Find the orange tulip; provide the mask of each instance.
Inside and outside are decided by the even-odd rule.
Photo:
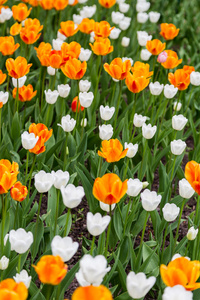
[[[90,43],[89,45],[91,46],[92,50],[96,55],[100,55],[104,56],[112,52],[113,50],[113,46],[110,45],[110,40],[107,38],[103,39],[105,38],[97,38],[93,45]]]
[[[16,283],[14,279],[9,278],[0,282],[0,299],[3,300],[26,300],[28,296],[28,290],[23,282],[17,283]]]
[[[50,53],[49,58],[49,62],[51,67],[57,69],[59,69],[61,66],[63,61],[62,59],[62,55],[61,51],[52,50]]]
[[[94,32],[94,29],[95,21],[92,19],[84,18],[80,24],[79,26],[79,30],[83,33],[90,34],[93,30]]]
[[[106,38],[110,35],[111,31],[115,28],[113,27],[111,27],[109,23],[106,21],[102,21],[100,22],[96,22],[94,26],[94,32],[96,37],[101,37]]]
[[[109,139],[111,140],[106,140],[102,141],[102,146],[101,151],[98,151],[98,155],[106,159],[107,162],[116,162],[125,157],[127,153],[128,149],[128,148],[123,151],[123,147],[119,140],[117,139]]]
[[[10,161],[9,161],[5,159],[1,159],[0,162],[0,194],[7,193],[8,191],[13,185],[17,180],[18,171],[19,167],[17,163],[15,162],[14,161],[11,165]]]
[[[131,64],[130,60],[127,60],[123,62],[121,58],[115,58],[110,64],[110,65],[107,63],[104,64],[104,68],[107,73],[113,78],[118,80],[122,80],[125,79],[129,72],[131,68]]]
[[[22,77],[28,73],[29,73],[30,67],[33,65],[31,64],[27,64],[27,60],[24,57],[18,56],[15,60],[11,58],[8,58],[6,61],[6,66],[9,76],[13,77],[17,79],[21,77]]]
[[[46,255],[47,256],[43,256],[37,264],[36,266],[33,265],[34,268],[41,282],[45,284],[57,285],[63,280],[67,273],[67,266],[63,261],[60,256]]]
[[[117,0],[99,0],[100,5],[106,8],[109,8],[115,5],[116,1]]]
[[[15,5],[12,6],[13,18],[19,22],[22,22],[24,20],[30,15],[32,8],[30,8],[29,11],[27,5],[23,3],[19,3],[21,4]]]
[[[67,0],[54,0],[54,7],[57,11],[62,10],[64,10],[67,6],[69,1]]]
[[[81,63],[82,62],[75,58],[68,60],[65,65],[61,67],[62,72],[68,77],[68,78],[77,80],[81,79],[84,75],[86,71],[87,67],[87,63],[85,61]]]
[[[138,93],[143,90],[148,86],[150,79],[145,77],[146,76],[140,76],[138,77],[133,74],[132,74],[129,72],[126,78],[125,83],[129,90],[134,93]]]
[[[195,68],[192,66],[184,65],[183,68],[184,72],[185,71],[190,75],[194,70],[195,72]]]
[[[10,192],[11,197],[15,200],[21,202],[25,199],[28,193],[28,191],[27,187],[22,185],[21,182],[17,181],[11,189]]]
[[[91,285],[90,286],[80,287],[77,288],[74,292],[72,296],[72,300],[109,300],[113,300],[112,295],[108,288],[102,285],[96,287]]]
[[[167,60],[163,63],[161,63],[162,66],[167,69],[172,69],[176,67],[180,64],[182,63],[182,59],[178,59],[178,56],[176,52],[171,50],[165,50],[165,51],[167,54]]]
[[[46,67],[50,66],[49,56],[51,52],[52,47],[50,43],[41,42],[38,48],[35,47],[34,49],[36,50],[38,59],[39,59],[42,66],[46,66]]]
[[[74,6],[79,3],[78,0],[74,0],[73,4],[71,4],[69,3],[70,6]]]
[[[10,34],[14,36],[18,35],[20,33],[22,26],[22,24],[17,22],[13,24],[10,28]]]
[[[8,1],[6,0],[0,0],[0,5],[2,5]]]
[[[61,50],[63,63],[64,65],[69,59],[76,58],[78,59],[79,56],[81,51],[81,45],[79,43],[75,42],[70,42],[72,43],[67,44],[69,43],[63,43],[61,47]]]
[[[60,23],[61,29],[59,29],[59,32],[67,37],[73,36],[74,35],[78,32],[79,28],[73,21],[65,21],[67,22],[62,22]]]
[[[196,282],[199,277],[200,273],[200,262],[198,261],[191,261],[184,257],[180,257],[172,261],[166,266],[162,264],[160,267],[160,271],[162,279],[166,285],[172,287],[176,285],[182,285],[186,290],[191,291],[200,288],[200,282],[196,283]]]
[[[31,6],[37,7],[39,5],[40,1],[41,0],[30,0],[28,1]]]
[[[111,205],[115,203],[118,203],[123,196],[124,196],[127,191],[127,183],[128,179],[123,182],[121,180],[116,174],[112,173],[108,173],[101,177],[96,178],[93,187],[93,194],[96,199],[104,203]]]
[[[29,133],[33,133],[36,135],[34,136],[39,136],[39,138],[34,148],[29,150],[29,152],[36,154],[38,154],[43,153],[46,149],[45,145],[44,144],[52,135],[53,130],[51,128],[50,132],[47,127],[43,124],[41,123],[37,123],[39,124],[32,123],[29,127]]]
[[[41,7],[45,10],[49,10],[53,9],[54,5],[54,0],[41,0],[39,4],[40,4]]]
[[[0,72],[0,86],[6,79],[7,75],[5,73],[4,75],[1,69]]]
[[[135,77],[139,77],[144,76],[145,78],[149,78],[153,75],[153,71],[150,72],[149,69],[150,69],[150,65],[147,63],[143,63],[139,61],[136,61],[134,64],[134,65],[131,69],[132,72]]]
[[[173,73],[169,73],[168,75],[168,79],[172,85],[173,85],[179,89],[179,90],[183,90],[187,89],[190,83],[190,74],[182,69],[177,69],[173,75]]]
[[[149,52],[153,55],[157,55],[159,54],[165,49],[166,43],[162,43],[160,40],[156,39],[148,41],[147,42],[146,47]]]
[[[83,109],[85,108],[80,105],[80,101],[78,100],[78,96],[76,96],[73,100],[71,104],[71,108],[73,112],[77,112],[75,111],[79,112],[81,108],[81,111],[85,110]],[[78,111],[77,108],[77,100],[78,102]]]
[[[180,29],[177,29],[175,25],[174,24],[162,23],[161,26],[161,30],[160,35],[164,37],[165,40],[171,40],[175,38],[178,34]]]
[[[19,43],[15,44],[15,41],[13,37],[11,36],[6,36],[4,37],[0,37],[0,51],[4,56],[8,55],[12,55],[19,47],[20,45]]]
[[[39,38],[41,34],[42,33],[38,33],[43,29],[43,25],[40,25],[40,21],[37,19],[30,19],[30,18],[25,21],[25,27],[22,28],[20,32],[20,37],[24,42],[24,43],[28,44],[32,44],[36,42]]]
[[[185,169],[185,177],[195,191],[200,195],[200,164],[194,161],[190,161],[186,164]]]
[[[18,100],[22,102],[31,101],[33,97],[37,94],[37,91],[33,91],[33,87],[30,83],[28,86],[25,86],[25,85],[18,89]],[[17,92],[17,88],[14,88],[13,91],[13,97],[15,100]]]

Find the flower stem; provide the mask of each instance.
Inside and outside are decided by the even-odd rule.
[[[179,216],[178,223],[175,236],[174,240],[174,244],[173,248],[172,255],[173,256],[176,246],[176,241],[177,243],[179,229],[180,225],[181,219],[182,214],[185,202],[185,200],[184,198],[181,206],[181,208]]]
[[[93,250],[95,241],[95,236],[93,236],[91,245],[90,254],[91,256],[93,254]]]
[[[20,273],[21,267],[21,254],[19,254],[18,263],[18,273]]]
[[[65,237],[67,233],[68,224],[70,215],[71,215],[71,210],[69,207],[68,210],[67,214],[65,227],[63,237]]]
[[[116,109],[115,114],[114,131],[115,131],[117,122],[119,109],[121,97],[122,87],[122,79],[120,82],[120,88],[118,97]]]
[[[57,221],[58,217],[59,203],[60,190],[58,188],[57,192],[57,196],[56,211],[55,219],[54,232],[54,237],[56,235]]]
[[[107,260],[108,247],[110,234],[111,228],[112,214],[111,205],[109,206],[110,208],[110,215],[111,219],[108,227],[106,240],[105,255],[104,255]]]

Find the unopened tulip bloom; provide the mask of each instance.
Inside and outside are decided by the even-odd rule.
[[[15,200],[16,201],[22,202],[26,197],[28,193],[28,190],[26,186],[22,185],[23,184],[19,181],[15,183],[11,188],[10,192],[11,198]]]
[[[100,207],[103,211],[110,212],[110,207],[111,209],[111,211],[115,208],[116,204],[115,203],[111,205],[104,203],[100,201],[100,203],[99,201]]]
[[[61,118],[61,124],[56,124],[61,127],[62,127],[65,132],[71,132],[74,128],[76,124],[76,120],[74,120],[74,119],[69,116],[71,115],[67,115]]]
[[[106,159],[107,162],[116,162],[125,157],[127,153],[128,149],[123,150],[123,146],[122,145],[118,139],[109,139],[111,140],[106,140],[102,141],[102,144],[101,151],[98,151],[98,155]]]
[[[174,115],[172,118],[172,125],[173,129],[180,131],[183,129],[188,121],[187,117],[186,119],[182,114],[178,115]]]
[[[138,23],[142,23],[142,24],[146,22],[147,21],[149,17],[147,13],[143,12],[139,12],[138,14],[137,12],[137,19]]]
[[[27,232],[22,228],[20,228],[16,230],[11,230],[9,234],[9,239],[11,246],[11,250],[13,250],[20,254],[22,254],[26,252],[29,249],[33,242],[33,235],[31,231]]]
[[[130,7],[130,5],[126,3],[120,3],[119,5],[119,9],[121,13],[125,13],[128,12],[128,11]]]
[[[71,87],[67,84],[63,85],[65,84],[60,84],[62,85],[58,85],[58,90],[60,97],[64,98],[68,97],[69,93],[70,93]]]
[[[107,121],[111,119],[115,111],[115,107],[111,107],[107,106],[104,107],[102,104],[100,107],[100,115],[103,120]]]
[[[174,140],[170,142],[170,146],[172,154],[177,155],[181,155],[185,149],[187,145],[186,144],[185,142],[180,139],[178,140]]]
[[[86,222],[87,228],[90,234],[94,236],[97,236],[103,233],[110,222],[111,218],[110,216],[101,216],[100,212],[93,215],[91,212],[88,212],[87,215],[87,220]]]
[[[162,23],[161,26],[161,30],[160,35],[163,36],[165,40],[171,40],[175,38],[178,34],[180,29],[177,29],[175,25],[170,23],[171,24],[166,23]]]
[[[193,71],[190,75],[190,83],[195,86],[200,86],[200,72],[197,72]]]
[[[157,96],[161,94],[163,90],[164,86],[164,84],[160,84],[157,80],[156,82],[153,83],[152,81],[149,85],[149,87],[151,94]]]
[[[23,76],[23,77],[16,79],[17,78],[12,78],[12,82],[14,87],[17,88],[17,87],[20,88],[24,85],[27,78],[27,76]]]
[[[134,145],[131,143],[128,144],[126,141],[124,145],[125,149],[129,148],[128,149],[126,156],[129,158],[133,158],[136,154],[138,150],[138,144],[134,144]]]
[[[183,179],[179,181],[179,194],[182,198],[189,199],[192,197],[195,192],[195,191],[190,184],[184,177]]]
[[[181,258],[177,258],[169,263],[166,267],[163,263],[160,267],[160,271],[161,277],[165,284],[172,287],[178,285],[182,285],[186,290],[191,291],[200,288],[200,283],[195,281],[197,281],[199,277],[199,273],[200,263],[199,261],[191,261],[184,257],[179,257]]]
[[[161,52],[158,56],[157,61],[160,63],[165,63],[167,59],[168,56],[166,51]]]
[[[41,170],[34,176],[35,184],[34,182],[35,187],[39,193],[44,193],[48,192],[54,183],[54,176],[50,173],[46,173],[45,171]]]
[[[61,257],[57,255],[58,256],[48,255],[44,255],[39,261],[36,266],[33,266],[41,282],[45,284],[58,285],[63,280],[67,273],[67,266],[63,261]]]
[[[91,5],[93,6],[83,6],[83,7],[80,12],[80,15],[84,18],[92,18],[96,11],[96,5]]]
[[[72,300],[81,300],[79,299],[86,300],[91,300],[89,299],[96,300],[102,299],[107,300],[113,300],[112,294],[111,293],[108,288],[102,285],[98,286],[89,285],[87,286],[81,286],[76,289],[72,295]]]
[[[112,21],[114,24],[119,24],[121,20],[122,21],[124,17],[124,14],[119,12],[112,11],[111,15]]]
[[[69,172],[67,171],[57,170],[56,172],[52,171],[51,173],[54,177],[54,183],[53,183],[55,188],[57,189],[61,189],[62,186],[66,186],[69,180]]]
[[[83,187],[81,186],[76,187],[72,184],[68,184],[66,187],[62,186],[61,188],[61,192],[63,200],[64,205],[69,208],[74,208],[78,206],[82,200],[85,194]]]
[[[182,285],[176,285],[172,287],[166,287],[162,296],[162,300],[192,300],[193,298],[193,293],[191,291],[187,291]]]
[[[9,262],[9,258],[5,257],[7,256],[2,256],[0,260],[0,270],[3,270],[7,269]]]
[[[9,93],[7,92],[0,91],[0,108],[5,104],[7,103],[9,97]]]
[[[26,300],[28,296],[28,290],[24,284],[23,282],[17,283],[13,280],[15,279],[8,278],[0,282],[0,299],[4,300],[11,299],[16,300],[14,299]]]
[[[170,222],[174,221],[177,217],[180,211],[180,208],[178,207],[173,203],[166,203],[164,207],[162,209],[164,219],[168,222]]]
[[[129,196],[134,197],[138,196],[141,191],[143,188],[143,183],[138,179],[134,179],[130,178],[127,182],[128,187],[127,194]]]
[[[150,7],[150,2],[142,1],[144,2],[138,2],[136,5],[136,11],[139,12],[146,12]]]
[[[165,49],[166,43],[162,43],[160,40],[156,39],[148,41],[147,40],[146,46],[147,50],[153,54],[151,55],[157,55],[159,54]]]
[[[147,118],[146,116],[139,115],[136,113],[135,113],[133,121],[134,126],[138,127],[142,127],[145,122],[146,122]]]
[[[195,161],[190,161],[186,164],[185,169],[185,176],[187,180],[195,191],[196,192],[200,195],[200,164]]]
[[[157,23],[160,17],[160,13],[159,12],[155,12],[151,11],[150,13],[149,11],[149,18],[151,23]]]
[[[22,270],[19,274],[18,272],[14,277],[13,275],[13,278],[17,284],[18,283],[23,282],[27,288],[27,290],[30,286],[31,281],[32,277],[30,276],[28,276],[28,274],[26,270]]]
[[[70,237],[62,237],[58,235],[56,235],[53,239],[51,243],[51,249],[54,256],[59,255],[62,259],[65,262],[70,260],[74,255],[77,252],[79,245],[77,242],[73,242],[72,238]]]
[[[130,38],[126,37],[123,37],[121,43],[122,46],[124,47],[128,47],[130,42]]]
[[[177,94],[178,90],[178,88],[173,85],[166,84],[164,87],[164,95],[167,99],[171,99]]]
[[[79,83],[79,88],[80,92],[88,92],[88,90],[89,90],[91,86],[91,82],[87,80],[80,80]]]
[[[80,285],[84,286],[86,285],[82,284],[82,278],[85,282],[89,283],[85,286],[90,285],[99,286],[103,280],[104,276],[109,272],[111,268],[107,266],[107,262],[106,258],[102,255],[98,255],[95,257],[90,256],[92,255],[86,254],[85,254],[80,261],[80,268],[78,273],[76,273],[76,278],[78,281]]]
[[[155,191],[150,191],[149,189],[145,189],[141,194],[142,206],[146,211],[151,211],[155,210],[160,203],[161,201],[162,196],[157,194]]]
[[[145,273],[140,272],[140,273],[135,274],[134,272],[130,272],[127,277],[126,280],[126,284],[128,292],[128,293],[132,298],[137,299],[143,298],[149,291],[152,288],[156,281],[156,277],[152,276],[148,278],[147,279]]]
[[[12,18],[13,14],[11,9],[7,7],[1,7],[0,18],[0,23],[3,23],[8,20]]]
[[[187,239],[190,240],[195,240],[196,237],[198,233],[198,227],[195,231],[194,226],[193,226],[191,227],[190,227],[187,233]]]
[[[157,128],[157,126],[156,125],[152,126],[153,125],[149,124],[148,125],[144,123],[142,126],[142,134],[144,138],[149,139],[153,138],[154,134],[155,135]]]
[[[48,67],[47,68],[47,72],[50,76],[54,76],[56,72],[56,69],[50,66]]]
[[[176,111],[180,111],[182,107],[182,106],[181,102],[179,102],[175,101],[173,107],[174,110]]]
[[[101,140],[108,140],[112,137],[113,133],[113,128],[111,124],[106,125],[104,124],[101,126],[99,126],[99,136]]]
[[[149,59],[152,55],[147,49],[142,49],[140,55],[141,59],[144,61],[148,61]]]
[[[81,48],[81,53],[80,51],[79,59],[82,61],[88,61],[90,59],[92,52],[91,50],[87,49]]]
[[[119,36],[121,32],[122,31],[118,28],[113,28],[113,29],[110,34],[109,37],[111,39],[118,39]]]
[[[137,31],[137,39],[140,46],[146,46],[147,41],[152,39],[152,35],[147,35],[149,34],[145,31]]]
[[[79,99],[81,106],[87,108],[91,106],[89,105],[91,105],[94,98],[94,96],[93,92],[80,92],[79,95]]]

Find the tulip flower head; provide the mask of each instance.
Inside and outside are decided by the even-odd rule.
[[[73,242],[72,238],[70,237],[63,237],[63,238],[58,235],[56,235],[53,239],[51,243],[51,246],[52,252],[54,256],[59,255],[62,259],[65,262],[71,259],[76,252],[77,252],[79,244],[77,242]]]
[[[166,43],[162,43],[160,40],[156,39],[148,41],[147,40],[146,46],[147,50],[153,55],[157,55],[159,54],[165,49]]]
[[[68,37],[70,37],[74,35],[78,32],[79,28],[73,21],[69,20],[70,21],[62,22],[60,23],[61,29],[59,29],[59,32],[65,36]]]
[[[7,256],[2,256],[0,260],[0,270],[4,270],[7,269],[7,268],[9,264],[9,258],[5,257]]]
[[[163,23],[161,25],[161,30],[160,35],[163,36],[165,40],[171,40],[175,38],[178,34],[180,29],[176,28],[177,27],[173,24]]]
[[[29,127],[29,133],[34,133],[36,137],[39,136],[39,138],[34,148],[33,148],[29,150],[31,153],[38,154],[43,153],[46,149],[45,145],[44,145],[52,135],[53,130],[51,128],[50,132],[47,127],[43,124],[41,123],[37,123],[39,124],[32,123]]]
[[[109,37],[109,36],[111,32],[114,28],[115,27],[110,27],[110,24],[106,21],[102,21],[100,22],[95,22],[94,27],[94,32],[96,37],[101,37],[105,38]]]
[[[21,4],[15,5],[12,6],[13,18],[19,22],[22,22],[24,20],[30,15],[32,8],[28,9],[27,5],[23,3],[19,3]]]
[[[104,64],[104,68],[107,73],[113,78],[118,80],[122,80],[126,78],[131,68],[131,64],[130,60],[126,60],[123,63],[121,58],[115,58],[110,64],[110,65],[107,63]]]
[[[177,69],[174,74],[169,72],[168,77],[169,82],[180,90],[182,91],[183,90],[187,89],[190,83],[190,74],[187,70],[181,69]]]
[[[20,46],[19,43],[15,44],[15,40],[14,39],[12,36],[7,36],[5,37],[0,37],[0,51],[4,56],[8,55],[12,55],[19,47]]]
[[[16,283],[14,279],[9,278],[0,282],[0,299],[4,300],[5,299],[15,299],[26,300],[28,296],[28,290],[23,282],[17,283]]]
[[[5,159],[1,159],[0,162],[0,194],[3,194],[8,192],[8,191],[13,185],[17,180],[18,171],[19,167],[17,163],[15,162],[14,161],[11,165],[10,161],[9,161]]]
[[[72,300],[81,300],[79,299],[86,300],[97,300],[101,299],[108,300],[113,300],[112,295],[108,288],[102,285],[98,286],[94,286],[91,285],[87,286],[81,286],[77,288],[74,292],[72,296]]]
[[[23,85],[22,87],[18,88],[18,100],[22,102],[30,101],[36,96],[37,92],[38,91],[33,91],[33,87],[30,83],[28,86]],[[13,98],[15,99],[17,94],[17,88],[14,88],[12,94],[13,94]]]
[[[89,34],[94,31],[94,29],[95,21],[92,19],[87,18],[83,18],[79,26],[79,29],[82,33]]]
[[[106,8],[110,8],[115,5],[116,1],[117,0],[98,0],[100,5]]]
[[[17,181],[19,182],[16,182],[13,186],[10,191],[10,194],[12,198],[13,199],[17,201],[22,202],[26,197],[28,193],[28,191],[27,187],[21,184],[21,182]]]
[[[100,212],[93,215],[91,212],[88,212],[87,215],[87,228],[90,234],[94,236],[97,236],[103,233],[110,222],[111,218],[110,216],[101,216]]]
[[[163,52],[167,53],[167,58],[165,62],[161,63],[162,66],[167,69],[172,69],[176,67],[180,64],[182,63],[182,59],[178,59],[178,56],[176,52],[171,50],[166,50]]]
[[[8,75],[17,79],[22,77],[28,73],[29,73],[30,68],[32,65],[33,64],[28,64],[26,58],[19,56],[14,60],[13,58],[8,58],[6,61],[6,66],[8,73]]]
[[[92,44],[88,44],[90,45],[92,50],[96,55],[100,55],[104,56],[112,52],[113,50],[113,46],[111,46],[110,41],[108,38],[103,39],[105,38],[103,38],[101,37],[96,39],[93,45]]]
[[[68,78],[77,80],[81,79],[84,75],[86,71],[87,67],[87,63],[85,61],[83,62],[75,58],[68,60],[65,64],[65,65],[61,67],[62,72],[68,77]]]
[[[112,173],[108,173],[101,177],[96,178],[93,187],[93,194],[96,199],[103,202],[104,203],[111,205],[115,203],[118,203],[123,196],[124,196],[127,191],[127,183],[128,179],[123,182],[121,180],[116,174]]]
[[[186,179],[190,184],[195,191],[200,195],[200,164],[195,161],[190,161],[186,164],[185,169],[185,175]]]
[[[9,240],[11,245],[11,249],[13,252],[13,250],[20,254],[22,254],[26,252],[31,246],[33,242],[33,235],[31,231],[27,232],[22,228],[20,228],[16,230],[11,230],[9,234]]]
[[[25,20],[25,26],[21,29],[20,33],[20,37],[23,41],[24,43],[28,44],[32,44],[36,42],[39,38],[41,34],[42,33],[38,33],[43,29],[43,25],[41,25],[39,20],[35,18],[36,19],[34,19],[29,18]]]
[[[22,26],[22,24],[17,22],[13,24],[10,28],[10,34],[13,36],[15,36],[19,34],[21,30]]]
[[[31,281],[32,277],[30,276],[28,276],[28,274],[26,270],[23,270],[19,273],[18,273],[14,276],[13,277],[16,283],[18,283],[23,282],[27,288],[27,290],[30,286]]]
[[[111,139],[107,141],[107,140],[102,141],[102,146],[101,151],[98,151],[98,155],[106,159],[107,162],[116,162],[125,157],[128,151],[128,149],[123,150],[123,146],[122,145],[118,139]]]
[[[7,75],[2,72],[2,70],[0,70],[0,86],[6,79]]]

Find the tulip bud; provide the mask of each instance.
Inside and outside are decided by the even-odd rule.
[[[150,2],[148,2],[142,1],[144,2],[140,2],[136,4],[136,10],[137,12],[141,12],[142,13],[147,11],[150,7]]]
[[[119,24],[121,20],[122,21],[124,17],[124,14],[119,12],[114,12],[113,10],[111,14],[112,22],[115,24]]]
[[[200,86],[200,72],[195,72],[193,71],[190,75],[190,83],[195,86]]]
[[[139,12],[137,15],[137,19],[138,23],[144,23],[148,20],[148,16],[149,17],[147,13]]]
[[[157,23],[160,17],[160,13],[159,12],[155,12],[151,11],[150,13],[149,11],[149,18],[151,23]]]
[[[177,111],[180,111],[182,106],[181,102],[176,103],[178,102],[176,100],[174,103],[173,109]]]
[[[162,300],[192,300],[193,298],[193,293],[191,291],[187,291],[182,285],[176,285],[172,287],[166,287],[162,296]]]
[[[94,236],[97,236],[103,233],[110,222],[111,218],[110,216],[104,216],[102,217],[100,213],[96,213],[94,216],[91,212],[88,212],[87,215],[87,223],[86,221],[87,228],[90,234]]]
[[[174,140],[170,142],[170,145],[172,154],[177,155],[181,155],[185,149],[187,145],[186,144],[185,142],[179,139],[180,140]]]
[[[83,18],[83,17],[79,15],[73,14],[73,22],[76,24],[80,24],[82,22]]]
[[[2,105],[0,107],[1,107],[5,104],[7,103],[9,97],[9,93],[7,92],[0,91],[0,105],[2,102]]]
[[[52,44],[53,42],[53,49],[57,51],[61,51],[61,47],[64,41],[62,39],[56,38],[58,39],[53,39]]]
[[[123,37],[121,43],[122,46],[124,47],[128,47],[130,42],[130,38],[126,37]]]
[[[125,13],[128,12],[128,11],[130,7],[130,5],[126,3],[120,3],[119,5],[119,9],[121,13]]]
[[[118,39],[119,36],[121,32],[122,31],[118,28],[114,28],[111,32],[109,36],[110,39]]]
[[[165,85],[161,84],[157,81],[153,83],[151,82],[149,85],[149,87],[151,94],[157,96],[161,94],[163,90],[164,86]]]
[[[64,205],[69,208],[73,208],[77,207],[80,203],[85,194],[84,190],[82,186],[76,187],[72,184],[69,184],[65,187],[61,186],[61,192],[63,200]]]
[[[166,84],[164,87],[164,95],[167,99],[171,99],[175,96],[178,91],[178,88],[177,88],[172,85]]]
[[[179,195],[183,198],[188,199],[192,197],[195,192],[194,190],[188,181],[184,178],[183,179],[179,181]]]
[[[82,112],[84,109],[84,107],[80,105],[80,101],[78,100],[78,96],[76,96],[73,100],[71,104],[71,108],[74,113],[75,111],[75,113],[80,111],[80,107]],[[77,107],[78,104],[78,109]]]
[[[178,115],[174,115],[172,118],[172,125],[173,129],[180,131],[183,129],[186,124],[188,120],[189,119],[185,118],[182,114]]]
[[[53,175],[54,179],[54,183],[53,183],[55,188],[57,189],[61,189],[61,186],[66,186],[69,180],[69,172],[60,170],[55,171],[57,172],[52,171],[51,174]]]
[[[65,98],[69,95],[71,88],[68,84],[60,84],[62,85],[58,85],[58,90],[60,97]]]
[[[194,226],[193,226],[189,228],[191,229],[188,230],[187,237],[188,240],[194,240],[196,237],[198,233],[198,227],[195,231]]]
[[[108,140],[112,137],[113,133],[113,129],[112,125],[108,124],[108,125],[103,124],[102,126],[99,126],[99,135],[100,139],[104,140]]]
[[[163,51],[164,52],[161,52],[158,56],[157,60],[159,63],[163,63],[166,62],[168,56],[167,52]]]
[[[91,86],[91,82],[90,82],[87,80],[80,80],[79,83],[79,88],[80,92],[88,92],[88,90],[89,90]]]
[[[82,127],[86,127],[87,125],[87,118],[83,118],[85,119],[82,119],[80,124],[81,124]]]
[[[54,76],[56,72],[56,69],[50,66],[48,67],[47,68],[47,72],[50,76]]]
[[[142,127],[145,122],[146,122],[147,118],[146,116],[139,115],[136,113],[135,113],[133,121],[134,126],[137,127]]]
[[[148,41],[152,39],[152,35],[147,35],[149,34],[145,31],[137,31],[137,39],[140,46],[146,46],[147,41]]]
[[[72,238],[70,237],[63,237],[63,238],[58,235],[56,235],[53,239],[51,243],[51,249],[54,256],[55,256],[59,255],[62,259],[65,262],[71,259],[77,251],[79,246],[80,245],[76,242],[73,242]]]
[[[170,222],[174,221],[177,217],[180,211],[180,208],[178,207],[173,203],[172,204],[168,203],[166,204],[165,205],[162,210],[163,211],[163,215],[164,219],[168,222]]]
[[[28,274],[26,270],[22,270],[19,274],[18,272],[14,277],[13,275],[13,279],[16,280],[14,281],[18,283],[23,282],[27,288],[27,290],[30,286],[31,281],[32,277],[30,276],[28,276]]]
[[[121,30],[127,30],[130,25],[131,21],[131,18],[127,17],[125,17],[119,22],[119,26]]]
[[[48,192],[54,183],[54,176],[50,173],[46,173],[46,172],[42,170],[35,174],[34,178],[35,184],[34,182],[35,187],[39,193],[43,193]]]
[[[94,6],[83,6],[82,10],[80,11],[80,15],[84,18],[93,18],[91,17],[95,14],[96,10],[96,5],[92,5]]]
[[[80,92],[79,94],[79,98],[81,106],[85,107],[83,108],[87,108],[91,105],[94,98],[94,94],[91,92]]]
[[[0,262],[0,270],[4,270],[7,269],[9,262],[9,258],[6,257],[6,256],[2,256],[4,257],[1,257]]]
[[[80,51],[79,59],[82,61],[88,61],[89,60],[92,53],[92,51],[88,49],[81,48],[81,53]]]
[[[157,126],[156,125],[152,126],[151,124],[146,125],[145,122],[142,126],[142,134],[144,138],[149,139],[153,138],[154,134],[155,135],[157,128]]]
[[[143,189],[145,189],[149,184],[150,183],[146,181],[141,183],[143,183]]]
[[[18,181],[11,187],[10,192],[10,194],[13,200],[14,199],[16,201],[22,202],[26,197],[28,193],[28,191],[27,187],[21,184],[22,183]]]

